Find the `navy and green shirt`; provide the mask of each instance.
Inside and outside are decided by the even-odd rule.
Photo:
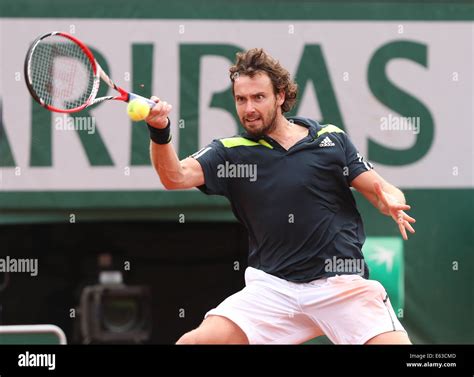
[[[234,215],[247,228],[249,239],[249,250],[248,265],[289,281],[306,282],[319,278],[342,274],[334,269],[327,271],[328,261],[358,259],[364,266],[364,277],[368,278],[368,270],[361,251],[365,238],[363,224],[350,188],[351,181],[362,173],[371,169],[371,164],[363,159],[345,133],[334,125],[322,126],[311,119],[300,117],[293,117],[287,119],[308,128],[308,135],[287,151],[268,135],[257,139],[245,133],[239,136],[215,140],[192,156],[203,166],[205,184],[198,189],[209,195],[223,195],[229,199]]]

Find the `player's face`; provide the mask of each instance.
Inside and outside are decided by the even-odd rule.
[[[234,84],[234,95],[238,116],[243,126],[248,133],[255,137],[259,137],[269,133],[275,129],[277,116],[281,113],[281,106],[284,100],[282,94],[275,95],[271,80],[266,73],[258,73],[252,77],[242,75],[235,79]]]

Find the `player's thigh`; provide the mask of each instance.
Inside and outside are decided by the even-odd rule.
[[[379,344],[412,344],[406,332],[402,331],[391,331],[389,332],[381,333],[368,340],[365,344],[370,345],[370,344],[374,345]]]
[[[218,315],[209,315],[201,324],[198,328],[185,334],[178,340],[177,344],[249,344],[246,334],[240,329],[241,328],[229,319]]]
[[[378,342],[406,343],[407,339],[397,334],[406,332],[394,312],[387,294],[380,282],[365,279],[357,275],[339,275],[322,280],[313,282],[317,289],[309,289],[302,299],[304,309],[320,326],[332,342],[336,344],[365,344],[370,340]],[[396,335],[382,335],[391,333]]]

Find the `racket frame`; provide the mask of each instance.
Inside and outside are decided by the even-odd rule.
[[[147,103],[152,108],[156,103],[151,100],[136,94],[128,92],[115,84],[99,65],[90,49],[81,41],[72,35],[59,31],[52,31],[44,34],[38,37],[31,45],[27,53],[25,60],[24,69],[25,81],[28,89],[33,98],[42,106],[50,111],[61,113],[74,113],[96,104],[100,103],[107,100],[117,100],[127,102],[136,99],[140,99]],[[67,38],[80,47],[90,62],[94,78],[91,92],[87,100],[81,105],[72,109],[61,109],[48,104],[38,96],[33,87],[31,76],[31,58],[36,48],[44,39],[56,35]],[[99,88],[101,79],[111,88],[119,92],[119,95],[113,96],[107,96],[96,98]]]

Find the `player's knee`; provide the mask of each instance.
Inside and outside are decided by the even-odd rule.
[[[389,332],[382,333],[368,340],[365,344],[370,345],[376,345],[393,344],[408,345],[412,344],[406,332],[402,331],[391,331]]]
[[[176,343],[178,345],[184,345],[199,344],[196,330],[193,330],[181,336]]]
[[[181,345],[185,345],[185,344],[189,345],[206,344],[213,344],[220,343],[218,339],[207,331],[201,326],[185,334],[178,340],[176,344]]]
[[[176,343],[177,345],[184,344],[249,344],[247,337],[243,331],[234,324],[226,319],[220,317],[216,317],[212,317],[207,319],[197,328],[183,335]]]

